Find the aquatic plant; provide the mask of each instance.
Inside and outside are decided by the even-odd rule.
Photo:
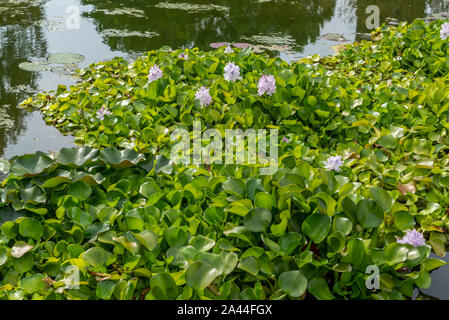
[[[69,88],[61,86],[54,92],[40,94],[23,102],[23,107],[40,110],[46,120],[63,132],[74,134],[81,148],[63,149],[53,157],[39,152],[0,162],[0,169],[8,174],[0,186],[0,298],[96,299],[411,299],[414,288],[429,288],[431,281],[430,272],[446,264],[443,260],[430,257],[431,251],[443,257],[446,253],[449,218],[446,212],[449,189],[448,156],[449,103],[447,42],[440,38],[441,22],[416,21],[409,25],[383,26],[371,35],[376,41],[349,45],[332,57],[312,57],[290,64],[279,59],[252,53],[250,49],[235,49],[231,52],[163,49],[150,52],[130,63],[121,58],[94,64],[78,73],[82,80]],[[177,128],[193,129],[194,120],[200,121],[203,129],[279,129],[279,169],[272,175],[260,175],[261,164],[222,164],[214,163],[174,164],[169,159],[171,147],[170,134]],[[231,62],[239,66],[241,80],[231,83],[225,80],[225,66]],[[371,289],[366,284],[373,266],[377,267],[380,287]],[[164,76],[148,84],[148,75],[153,65],[158,65]],[[112,113],[102,121],[91,121],[103,106]],[[78,281],[73,282],[73,270],[78,272]],[[188,60],[178,58],[182,52],[188,54]]]

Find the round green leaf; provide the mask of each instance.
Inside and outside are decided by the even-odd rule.
[[[20,222],[19,227],[19,233],[24,237],[29,237],[34,239],[37,241],[39,241],[43,233],[43,227],[41,223],[37,220],[32,218],[25,218]]]
[[[307,281],[306,277],[302,273],[302,272],[298,270],[288,271],[281,273],[278,280],[279,286],[282,290],[288,294],[293,297],[299,297],[304,294],[307,288]]]
[[[170,274],[163,272],[164,273],[159,273],[153,276],[150,281],[150,286],[152,295],[157,299],[161,300],[165,300],[172,299],[176,298],[178,294],[178,288],[174,280]]]
[[[384,212],[381,206],[379,206],[375,200],[367,199],[361,199],[357,205],[357,218],[361,225],[365,228],[375,228],[381,225],[383,221],[384,217]]]
[[[187,284],[196,290],[201,290],[209,286],[212,282],[220,273],[217,269],[213,267],[209,264],[201,261],[197,261],[191,264],[190,264],[188,268],[185,276]]]
[[[264,208],[253,208],[244,218],[244,226],[253,232],[264,232],[268,228],[271,223],[272,219],[272,215],[270,211]]]
[[[319,243],[325,239],[331,227],[331,218],[327,215],[319,213],[315,213],[308,216],[304,222],[303,221],[302,230],[306,236],[307,236],[315,243]]]

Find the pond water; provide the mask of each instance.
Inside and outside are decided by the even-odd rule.
[[[54,53],[81,53],[86,59],[77,66],[83,67],[95,62],[118,56],[132,58],[140,53],[167,45],[173,48],[198,48],[211,51],[209,44],[219,42],[241,42],[257,44],[289,62],[311,54],[329,55],[334,52],[332,48],[337,43],[322,37],[328,33],[340,33],[348,43],[360,39],[369,31],[365,23],[370,14],[365,12],[368,6],[375,4],[379,9],[381,24],[389,18],[408,21],[449,10],[449,2],[442,0],[402,0],[398,1],[384,0],[301,0],[296,1],[266,0],[173,0],[167,1],[155,0],[0,0],[0,157],[10,158],[16,155],[38,151],[48,152],[73,145],[73,137],[64,136],[51,126],[47,126],[38,112],[28,112],[18,107],[20,102],[37,91],[54,90],[58,84],[70,85],[74,80],[60,73],[50,71],[32,72],[19,69],[19,63],[45,58]],[[449,300],[449,267],[443,267],[433,273],[433,286],[422,293]]]

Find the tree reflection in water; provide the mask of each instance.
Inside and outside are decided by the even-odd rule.
[[[38,80],[39,74],[22,70],[18,68],[18,63],[35,58],[45,57],[47,53],[47,46],[43,29],[35,23],[45,18],[42,2],[25,1],[12,3],[0,1],[0,106],[4,110],[7,117],[13,121],[13,125],[7,128],[0,126],[0,157],[6,145],[10,143],[15,143],[17,138],[26,128],[26,124],[24,118],[27,112],[17,107],[18,103],[28,96],[30,92],[17,92],[15,89],[22,87],[35,88]]]

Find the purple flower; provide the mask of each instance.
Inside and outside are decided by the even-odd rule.
[[[289,142],[288,138],[284,136],[282,140],[282,142],[286,143],[290,143]]]
[[[240,75],[240,70],[238,65],[236,65],[232,62],[226,65],[224,69],[225,72],[224,75],[225,80],[228,81],[233,82],[237,80],[241,80],[242,78]]]
[[[182,59],[187,60],[189,59],[188,55],[183,52],[184,53],[179,54],[178,57],[178,58]]]
[[[265,74],[259,79],[258,86],[258,94],[261,96],[266,93],[266,94],[271,96],[272,94],[276,92],[276,88],[275,79],[273,75],[265,75]]]
[[[330,156],[324,164],[324,168],[329,170],[333,170],[337,172],[338,172],[341,170],[341,166],[343,165],[342,157],[338,155],[336,156]]]
[[[80,117],[81,115],[82,110],[80,109],[78,109],[77,112]]]
[[[233,53],[233,50],[229,45],[225,48],[224,53],[228,54]]]
[[[209,91],[210,90],[205,87],[201,87],[195,94],[195,98],[199,100],[202,107],[203,106],[208,106],[212,101]]]
[[[148,77],[149,82],[155,81],[156,80],[162,77],[163,73],[161,69],[156,65],[153,65],[150,69]]]
[[[401,239],[397,239],[397,243],[403,244],[407,244],[411,245],[415,247],[424,246],[425,244],[425,240],[422,234],[414,229],[410,230],[407,230],[405,236]]]
[[[440,33],[440,37],[443,41],[444,40],[449,36],[449,23],[445,22],[447,23],[444,23],[441,27]]]
[[[104,116],[107,115],[111,115],[111,113],[112,112],[108,111],[107,107],[103,106],[95,113],[97,114],[97,118],[100,120],[104,120]]]

